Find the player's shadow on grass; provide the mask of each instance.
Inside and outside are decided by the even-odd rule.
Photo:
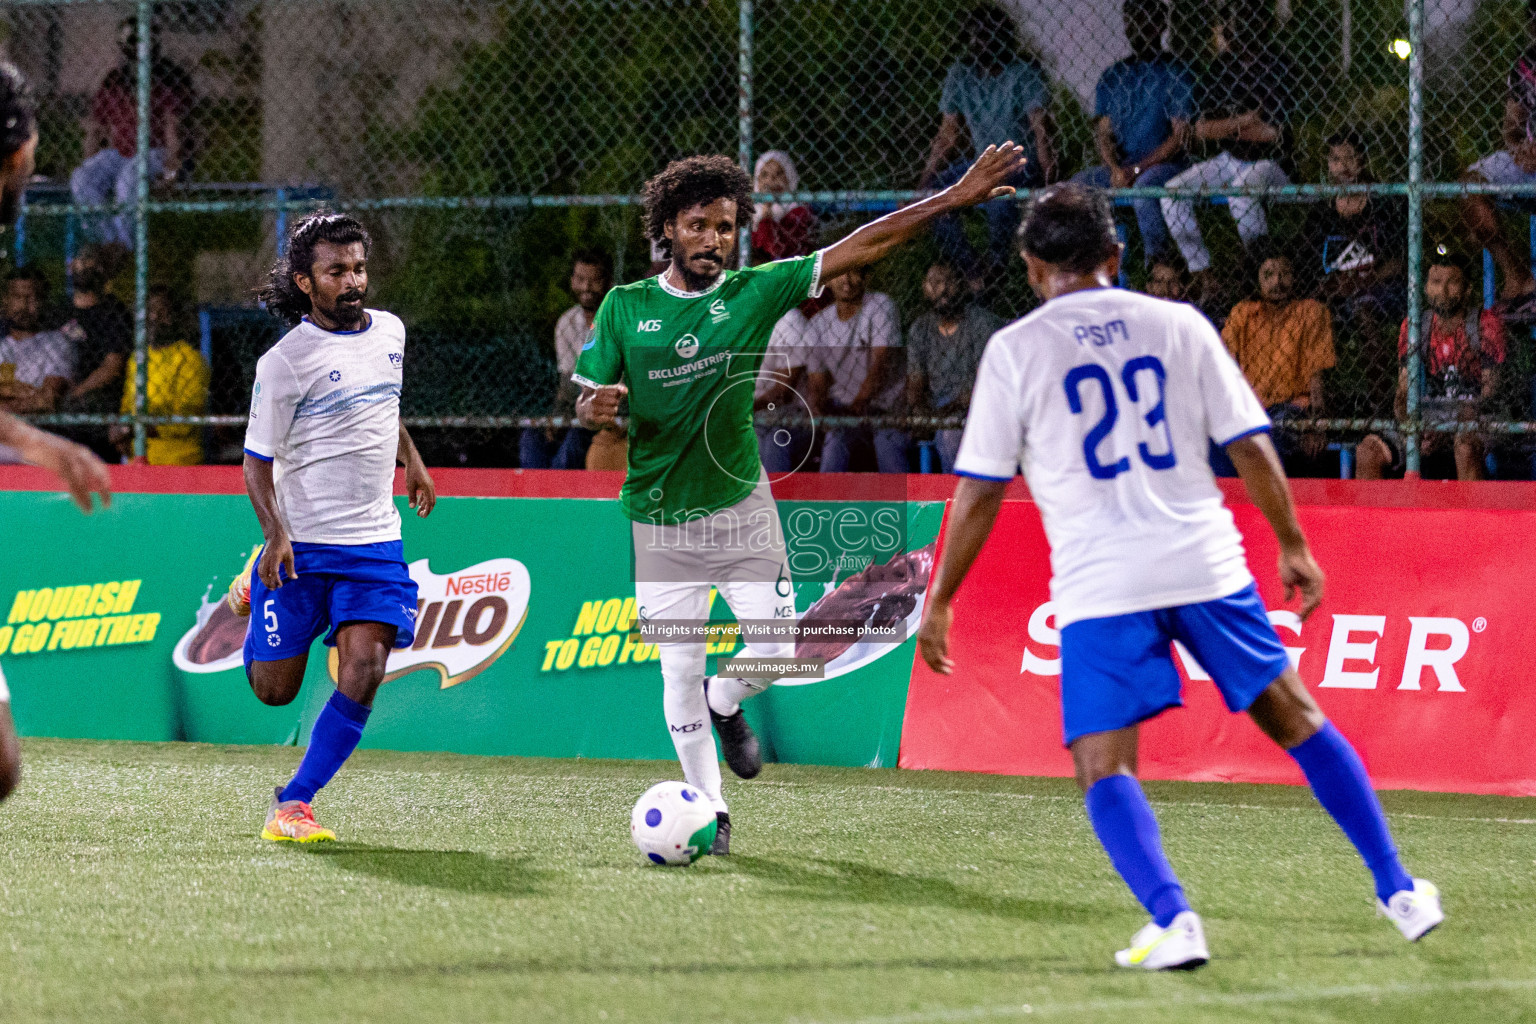
[[[723,863],[732,870],[780,887],[782,894],[810,900],[939,907],[1015,920],[1052,922],[1089,922],[1099,920],[1091,907],[1071,903],[996,895],[970,889],[941,878],[896,873],[864,863],[830,860],[787,861],[734,854]]]
[[[529,867],[527,858],[494,857],[478,852],[451,850],[423,850],[373,846],[354,843],[303,846],[305,852],[343,870],[408,885],[424,886],[464,893],[519,897],[545,895],[551,873]]]

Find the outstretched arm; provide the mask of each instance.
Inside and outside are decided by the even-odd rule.
[[[874,263],[916,235],[932,220],[943,214],[989,200],[1012,195],[1016,189],[1005,183],[1021,170],[1027,159],[1023,147],[1006,141],[1000,146],[989,146],[957,183],[933,196],[895,211],[861,227],[822,252],[821,281],[832,280],[852,269]]]
[[[1250,497],[1271,525],[1280,546],[1279,572],[1288,602],[1299,589],[1303,598],[1299,616],[1304,620],[1316,609],[1323,597],[1325,577],[1312,555],[1296,516],[1284,470],[1268,434],[1261,433],[1242,438],[1226,446],[1225,450],[1238,472]]]
[[[48,470],[64,481],[77,505],[87,514],[93,510],[92,494],[99,494],[104,507],[110,505],[111,485],[106,465],[92,452],[83,446],[39,429],[7,413],[0,412],[0,443],[15,448],[25,462]]]
[[[936,672],[950,675],[954,664],[948,653],[948,635],[952,618],[952,599],[978,555],[994,524],[1007,486],[1006,482],[966,477],[961,480],[955,491],[953,508],[946,530],[943,554],[926,596],[924,613],[918,634],[919,648],[926,663]]]
[[[397,461],[406,468],[405,486],[409,507],[415,509],[418,517],[424,518],[430,514],[436,503],[435,485],[402,419],[399,423],[398,434]]]

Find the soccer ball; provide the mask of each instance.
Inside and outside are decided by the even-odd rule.
[[[637,802],[632,813],[631,834],[636,845],[649,861],[658,865],[686,866],[707,853],[716,836],[717,822],[713,807],[701,791],[682,782],[663,782],[652,787]]]

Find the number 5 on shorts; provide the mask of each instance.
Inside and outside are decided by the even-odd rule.
[[[263,604],[263,618],[266,631],[270,633],[277,631],[278,627],[277,615],[273,606],[275,602],[275,598],[270,598]]]

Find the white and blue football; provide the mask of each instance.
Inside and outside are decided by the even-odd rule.
[[[716,837],[717,822],[714,810],[702,792],[686,783],[671,781],[656,784],[638,800],[632,813],[631,834],[636,845],[652,864],[667,866],[687,866],[707,853]]]

